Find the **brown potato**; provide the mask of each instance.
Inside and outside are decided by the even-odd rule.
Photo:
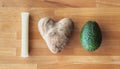
[[[67,18],[62,19],[58,22],[56,23],[51,19],[47,17],[45,17],[41,19],[40,20],[38,24],[38,28],[41,35],[46,42],[50,51],[55,54],[62,51],[67,43],[71,34],[71,33],[73,30],[73,23],[71,19]]]

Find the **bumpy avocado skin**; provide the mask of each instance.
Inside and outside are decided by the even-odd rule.
[[[93,21],[88,21],[83,27],[81,32],[80,33],[80,41],[82,45],[82,47],[88,51],[94,51],[99,48],[102,41],[102,35],[99,25],[98,26],[97,22]]]

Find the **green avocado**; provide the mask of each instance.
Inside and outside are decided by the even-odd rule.
[[[102,41],[102,34],[99,26],[96,21],[88,21],[83,27],[80,33],[80,41],[82,45],[82,47],[88,51],[94,51],[99,48]]]

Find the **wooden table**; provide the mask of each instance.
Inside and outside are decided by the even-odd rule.
[[[120,7],[120,0],[69,0],[21,0],[0,0],[0,69],[120,69]],[[60,20],[62,18],[67,17],[71,18],[74,22],[75,27],[74,32],[68,44],[65,48],[61,53],[55,55],[51,53],[48,49],[46,44],[39,33],[37,25],[40,18],[44,17],[46,16],[52,18],[56,21]],[[82,48],[79,39],[79,34],[82,28],[86,21],[88,21],[89,20],[94,20],[98,22],[100,26],[102,31],[103,39],[101,46],[101,47],[94,52],[88,52]],[[20,56],[21,42],[21,15],[20,15],[22,11],[26,11],[30,12],[29,35],[29,41],[30,53],[29,51],[30,57],[28,58],[21,58]]]

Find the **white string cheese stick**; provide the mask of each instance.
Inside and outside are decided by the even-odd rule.
[[[28,57],[29,56],[28,53],[28,47],[29,49],[28,44],[28,30],[29,26],[28,28],[29,24],[29,13],[27,12],[23,12],[21,13],[22,21],[22,42],[21,53],[21,57]]]

